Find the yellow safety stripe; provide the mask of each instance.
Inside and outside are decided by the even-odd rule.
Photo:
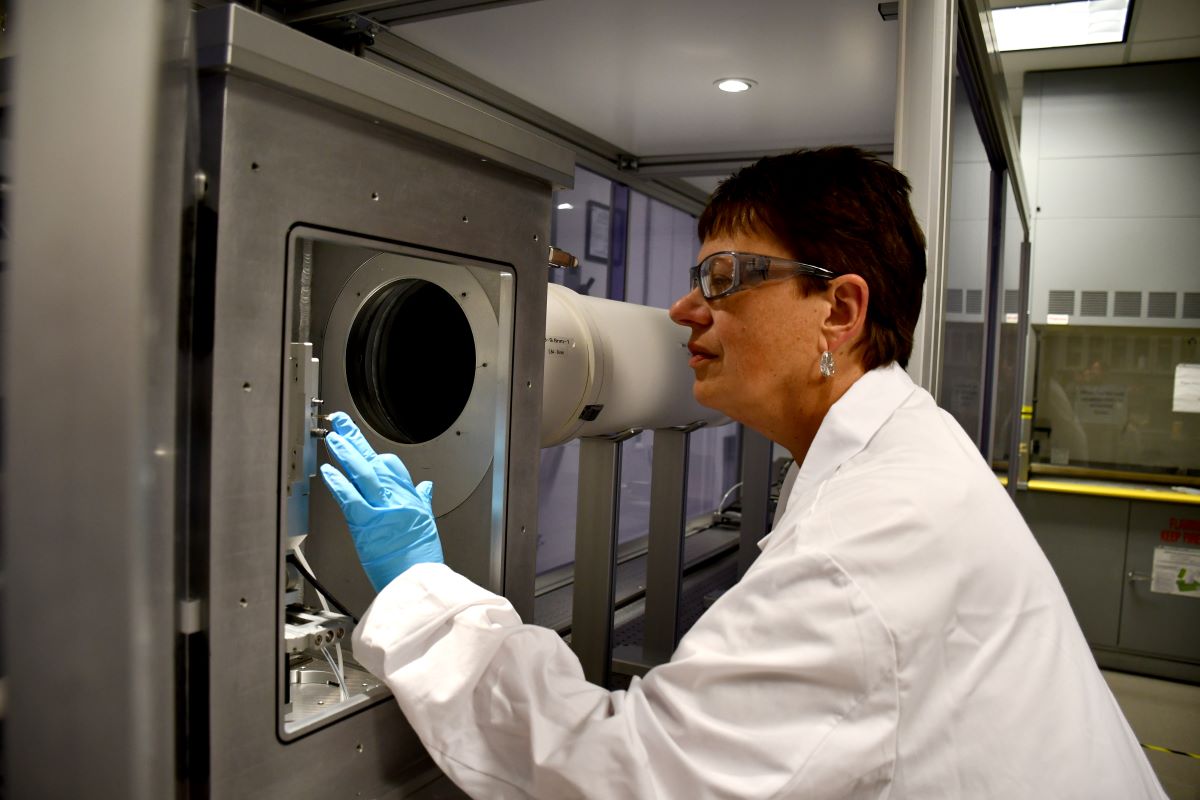
[[[1200,495],[1146,488],[1124,487],[1039,479],[1029,479],[1028,488],[1032,490],[1121,498],[1160,501],[1200,505]]]

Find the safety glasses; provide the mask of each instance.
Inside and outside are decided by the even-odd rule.
[[[710,300],[727,296],[738,291],[750,288],[767,280],[804,275],[824,280],[832,279],[836,274],[825,268],[793,260],[733,251],[722,251],[710,255],[690,270],[691,289],[699,287],[704,298]]]

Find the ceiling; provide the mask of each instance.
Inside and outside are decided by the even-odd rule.
[[[491,83],[639,157],[764,152],[830,143],[846,143],[890,149],[893,135],[899,24],[882,20],[875,0],[570,0],[534,0],[394,26],[394,33]],[[1196,0],[1134,0],[1130,35],[1127,43],[1004,54],[1002,62],[1014,117],[1019,115],[1022,84],[1027,71],[1112,65],[1142,61],[1200,57],[1200,2]],[[717,91],[713,81],[726,76],[749,77],[759,84],[749,92],[734,96]],[[996,7],[1041,2],[1046,0],[993,0]],[[711,190],[716,178],[693,178],[696,185]]]
[[[393,27],[397,35],[638,156],[771,150],[835,141],[866,145],[892,142],[898,25],[882,19],[873,0],[608,0],[541,0]],[[735,96],[717,91],[714,80],[730,75],[759,81],[752,91]]]
[[[1132,17],[1126,42],[1118,44],[1011,52],[1001,55],[1005,80],[1014,117],[1019,118],[1025,72],[1083,68],[1200,57],[1200,0],[1132,0]],[[991,7],[996,8],[1040,4],[1046,0],[992,0]]]

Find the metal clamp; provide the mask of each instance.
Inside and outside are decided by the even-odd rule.
[[[644,429],[638,428],[632,428],[617,433],[583,437],[585,439],[593,439],[606,441],[614,443],[619,443],[634,437],[642,433]]]
[[[709,423],[702,420],[684,425],[671,427],[662,429],[663,430],[667,430],[684,433],[690,433],[704,427]]]
[[[563,268],[570,269],[577,268],[579,264],[578,258],[569,252],[553,246],[548,247],[548,266],[552,268]]]

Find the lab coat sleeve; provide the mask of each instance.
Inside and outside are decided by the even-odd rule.
[[[355,634],[355,655],[365,667],[385,680],[433,758],[465,790],[477,797],[614,798],[884,797],[894,764],[896,712],[895,657],[889,634],[868,600],[830,556],[820,553],[781,553],[778,547],[773,557],[766,555],[691,629],[670,663],[655,668],[624,692],[611,692],[586,682],[576,656],[553,631],[522,623],[507,601],[475,585],[441,565],[417,565],[384,589],[365,615]]]

